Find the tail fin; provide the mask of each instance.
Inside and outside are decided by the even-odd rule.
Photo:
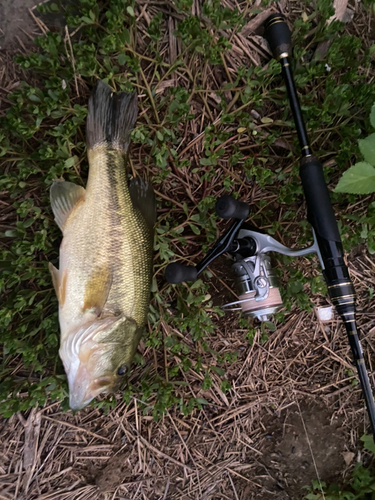
[[[130,134],[135,124],[137,117],[137,98],[136,94],[123,92],[119,93],[113,93],[110,86],[99,80],[90,97],[88,107],[88,115],[86,129],[86,137],[88,149],[94,148],[95,146],[107,144],[126,153],[129,146]]]

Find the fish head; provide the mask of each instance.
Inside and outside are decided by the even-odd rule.
[[[76,410],[82,409],[99,394],[113,392],[117,390],[124,377],[129,371],[141,335],[141,331],[134,320],[121,316],[98,319],[82,326],[75,331],[70,333],[62,343],[59,352],[67,375],[69,387],[69,404],[71,409]]]

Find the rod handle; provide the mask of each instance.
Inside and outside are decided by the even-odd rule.
[[[275,59],[279,60],[282,54],[290,55],[292,51],[291,34],[287,24],[284,16],[280,14],[273,14],[268,17],[264,24],[265,28],[264,36],[268,42]]]
[[[187,266],[176,262],[168,265],[165,270],[165,278],[169,283],[173,284],[177,284],[181,283],[185,281],[192,281],[196,280],[198,273],[196,266]]]
[[[354,293],[347,266],[346,266],[343,247],[334,211],[331,202],[327,185],[324,178],[323,167],[317,158],[311,155],[301,159],[300,176],[305,196],[307,208],[307,218],[314,230],[316,239],[319,247],[323,268],[323,274],[328,287],[329,294],[340,315],[346,310],[347,306],[344,300],[342,311],[341,304],[341,299],[342,295],[348,295],[352,297]]]
[[[249,215],[250,210],[249,206],[245,203],[237,200],[229,195],[225,195],[217,200],[215,207],[216,214],[223,219],[230,219],[232,218],[245,220]]]
[[[307,219],[313,227],[317,236],[332,241],[341,242],[341,238],[339,232],[327,185],[324,176],[322,164],[315,156],[310,155],[301,159],[300,172],[300,176],[306,200],[307,208]]]

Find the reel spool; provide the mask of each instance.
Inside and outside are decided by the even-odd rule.
[[[226,311],[240,311],[245,315],[257,318],[260,321],[268,321],[270,317],[281,309],[283,304],[278,285],[278,279],[271,265],[271,260],[268,255],[264,254],[257,257],[251,257],[247,258],[235,263],[232,267],[232,269],[237,277],[235,282],[236,290],[240,300],[223,305],[222,309]],[[256,276],[255,271],[257,258],[259,259],[260,274]]]
[[[188,266],[178,263],[172,263],[167,266],[165,273],[166,280],[170,283],[175,284],[187,281],[194,281],[203,270],[218,257],[224,253],[228,253],[233,256],[235,263],[231,266],[236,277],[235,284],[239,300],[223,305],[222,309],[226,311],[239,311],[248,316],[256,318],[262,321],[268,321],[270,317],[282,308],[283,304],[279,289],[278,279],[272,267],[269,252],[275,252],[293,257],[316,253],[320,256],[319,249],[314,236],[314,244],[310,247],[300,250],[293,250],[283,245],[273,238],[244,223],[250,212],[249,206],[227,195],[219,199],[216,204],[215,209],[218,216],[224,219],[235,219],[231,226],[217,241],[211,250],[197,266]]]

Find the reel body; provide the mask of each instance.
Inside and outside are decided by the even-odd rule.
[[[278,285],[278,279],[272,267],[270,255],[262,254],[261,255],[239,260],[233,264],[232,269],[236,275],[235,286],[240,300],[223,305],[222,309],[226,311],[240,311],[244,314],[258,319],[261,321],[268,321],[273,314],[280,310],[283,304]],[[256,274],[256,269],[258,269],[259,274]]]
[[[221,306],[226,311],[240,311],[244,314],[262,321],[268,321],[270,317],[282,308],[283,302],[281,297],[277,275],[272,267],[271,258],[268,252],[275,252],[293,257],[316,253],[322,261],[317,243],[314,236],[314,244],[306,249],[294,250],[283,245],[273,238],[244,223],[249,214],[249,208],[245,203],[240,202],[229,196],[224,196],[217,201],[215,209],[218,216],[224,219],[235,218],[230,228],[222,235],[202,261],[195,266],[188,266],[178,263],[169,264],[166,269],[165,276],[168,282],[175,284],[185,281],[193,281],[211,262],[224,253],[228,253],[235,259],[231,269],[236,277],[235,282],[238,300]]]

